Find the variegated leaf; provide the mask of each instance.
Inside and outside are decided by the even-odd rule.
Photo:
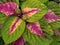
[[[31,45],[49,45],[52,41],[52,39],[48,39],[43,37],[41,37],[37,35],[32,33],[27,29],[26,29],[23,35],[26,41]]]
[[[24,31],[25,27],[25,22],[19,18],[14,16],[10,17],[9,16],[5,23],[1,31],[2,35],[2,37],[5,43],[7,43],[7,44],[12,42],[16,40],[21,36]]]
[[[43,34],[43,32],[39,24],[39,22],[35,22],[33,23],[28,23],[27,25],[28,31],[29,29],[31,33],[36,34],[41,36],[45,36]]]
[[[26,15],[27,19],[25,19],[29,22],[34,22],[40,20],[47,12],[47,7],[38,0],[31,0],[33,1],[29,0],[25,0],[27,1],[23,2],[22,7],[21,5],[24,15]]]
[[[13,44],[14,45],[24,45],[25,42],[23,37],[20,37],[20,38],[16,40]]]
[[[57,16],[52,10],[48,10],[47,14],[43,17],[49,22],[49,23],[57,21],[60,21],[60,17]]]
[[[48,34],[50,36],[54,35],[53,29],[51,27],[48,22],[45,18],[42,18],[39,22],[43,31],[46,33],[44,34]]]
[[[19,7],[18,6],[15,2],[8,2],[4,4],[0,4],[0,12],[6,15],[7,16],[13,15],[15,13],[15,9]]]

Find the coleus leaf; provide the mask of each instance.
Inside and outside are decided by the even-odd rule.
[[[39,24],[39,22],[35,22],[33,23],[29,23],[28,22],[27,27],[30,31],[32,33],[42,36],[44,36],[43,32]]]
[[[57,30],[54,30],[54,32],[56,36],[60,36],[60,32],[59,29],[55,29]]]
[[[30,1],[32,0],[28,0],[24,2],[21,6],[22,9],[25,16],[26,14],[27,18],[26,20],[29,22],[34,22],[42,18],[47,12],[47,7],[38,0],[34,0]]]
[[[53,30],[60,28],[60,21],[57,21],[53,22],[49,23],[49,24]]]
[[[49,23],[57,21],[60,21],[60,17],[57,16],[52,10],[48,10],[47,14],[43,17],[49,22]]]
[[[31,45],[49,45],[50,44],[52,40],[50,38],[50,40],[39,36],[32,33],[27,29],[26,29],[23,35],[26,41]]]
[[[47,34],[51,36],[54,34],[52,29],[48,22],[45,18],[42,18],[39,22],[43,31]]]
[[[48,0],[40,0],[40,2],[44,3],[48,2]]]
[[[12,0],[10,1],[14,2],[19,5],[20,1],[19,3],[19,0]]]
[[[24,31],[25,27],[25,22],[19,18],[14,16],[10,17],[8,17],[8,18],[4,24],[4,25],[1,31],[2,37],[5,43],[7,44],[12,42],[16,40],[21,36]]]
[[[59,11],[60,13],[60,7],[56,2],[52,1],[51,1],[49,2],[47,3],[49,4],[46,4],[48,8],[54,11],[56,13],[54,14],[60,15]]]
[[[7,18],[4,14],[0,13],[0,24],[3,24]]]
[[[52,35],[53,40],[56,41],[60,41],[60,36],[58,36],[54,35],[53,37]]]
[[[0,4],[0,12],[6,15],[7,16],[13,15],[15,13],[15,9],[19,7],[18,6],[15,2],[8,2],[4,4]]]
[[[18,5],[19,5],[20,1],[19,3],[19,0],[15,0]]]
[[[60,42],[56,41],[54,41],[49,45],[60,45]]]
[[[11,45],[24,45],[25,42],[23,37],[22,36],[17,40]]]
[[[26,45],[32,45],[26,41],[25,44]]]
[[[0,38],[1,36],[1,28],[3,28],[3,26],[7,18],[4,14],[0,13]]]
[[[43,17],[46,19],[53,30],[59,28],[60,28],[59,23],[60,25],[60,17],[57,16],[52,10],[48,10],[48,13]]]

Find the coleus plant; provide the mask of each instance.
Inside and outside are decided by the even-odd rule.
[[[53,42],[54,43],[58,42],[60,44],[58,41],[60,41],[60,40],[57,39],[55,42],[54,35],[59,37],[60,36],[55,33],[57,29],[58,31],[60,27],[59,23],[60,25],[60,17],[55,14],[57,13],[54,13],[52,9],[46,6],[49,6],[45,3],[50,2],[47,0],[43,1],[39,0],[34,0],[30,1],[32,0],[27,0],[23,2],[22,2],[19,0],[12,0],[14,1],[9,1],[8,3],[8,1],[2,4],[0,4],[0,23],[2,26],[2,28],[0,28],[1,29],[0,33],[1,31],[1,36],[4,41],[4,45],[9,45],[7,44],[13,43],[10,45],[52,45],[50,44],[55,45],[51,43]]]

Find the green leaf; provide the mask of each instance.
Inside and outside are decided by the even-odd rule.
[[[18,19],[18,17],[12,16],[13,17],[8,17],[8,18],[4,24],[4,25],[1,31],[2,37],[5,43],[7,44],[11,43],[16,40],[21,36],[24,31],[25,27],[25,22],[22,20],[21,19],[17,21],[14,19]],[[15,28],[13,28],[13,24],[15,24]],[[15,20],[16,23],[14,23]],[[12,31],[9,30],[13,29],[12,30]],[[13,34],[12,32],[13,30]],[[20,23],[19,24],[19,22],[20,22]],[[15,30],[15,31],[14,32],[14,30]]]
[[[40,0],[40,2],[44,3],[48,2],[48,0]]]
[[[26,41],[32,45],[48,45],[53,41],[51,39],[47,39],[39,36],[32,33],[29,33],[31,32],[27,29],[26,29],[23,35]]]
[[[28,8],[37,8],[41,10],[41,11],[38,12],[29,17],[28,18],[28,15],[26,20],[29,22],[34,22],[40,20],[47,12],[47,7],[38,0],[34,0],[30,1],[32,0],[28,0],[24,2],[21,7],[23,8],[21,9]],[[24,14],[26,15],[28,14]]]
[[[18,5],[19,5],[19,0],[15,0]]]
[[[0,13],[0,38],[1,36],[1,29],[5,22],[7,18],[7,16],[3,15],[5,14]]]
[[[25,45],[32,45],[30,43],[26,42],[25,41]]]
[[[53,40],[56,41],[60,41],[60,36],[54,36],[56,35],[52,36]]]
[[[48,8],[52,10],[58,15],[60,15],[60,6],[55,2],[52,1],[48,2],[48,4],[46,4]]]
[[[60,28],[60,21],[57,21],[53,22],[49,23],[49,24],[53,30],[56,29]]]
[[[49,45],[60,45],[60,42],[54,41]]]
[[[43,18],[39,21],[41,26],[41,27],[46,34],[53,35],[53,31],[51,27],[48,23],[46,19],[44,18]]]
[[[12,0],[10,1],[15,2],[19,5],[19,0]]]
[[[3,15],[5,14],[0,13],[0,24],[2,24],[6,21],[7,17],[8,16]]]

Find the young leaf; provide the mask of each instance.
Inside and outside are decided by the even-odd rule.
[[[8,18],[4,24],[4,25],[1,31],[2,37],[5,43],[8,44],[16,40],[21,36],[24,31],[25,27],[25,22],[19,18],[14,16],[10,17],[8,17]]]
[[[40,20],[47,12],[47,7],[38,0],[34,0],[30,1],[32,0],[28,0],[24,2],[21,7],[22,7],[22,8],[24,15],[27,15],[27,19],[25,19],[29,22],[34,22]],[[26,12],[26,13],[25,14],[25,12]]]

